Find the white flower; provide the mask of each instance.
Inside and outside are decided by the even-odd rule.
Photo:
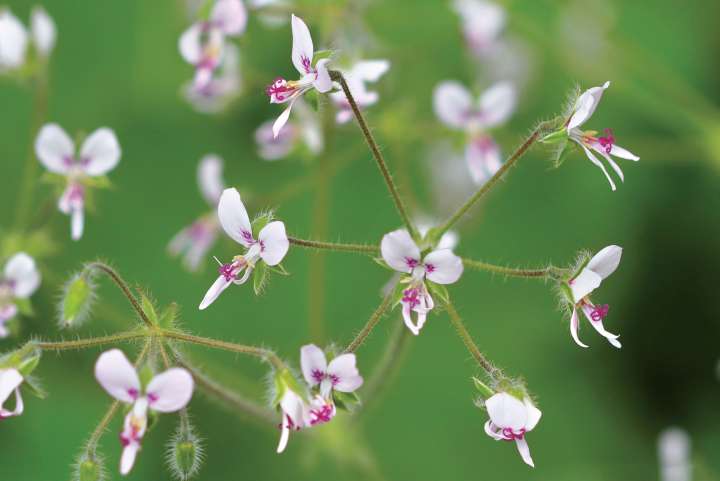
[[[281,419],[281,435],[276,452],[281,454],[285,449],[289,439],[290,432],[312,427],[329,422],[332,420],[336,413],[336,409],[333,402],[319,395],[314,396],[308,403],[297,393],[287,386],[280,401]]]
[[[16,69],[24,65],[28,41],[28,34],[25,28],[18,18],[13,15],[8,8],[0,10],[0,71]]]
[[[662,431],[658,439],[658,450],[660,469],[660,477],[661,481],[692,481],[692,457],[691,440],[687,432],[681,428],[671,427]]]
[[[387,60],[362,60],[355,63],[351,68],[346,71],[343,70],[343,75],[357,105],[362,109],[370,106],[376,103],[379,99],[379,94],[374,91],[369,91],[366,84],[372,82],[376,82],[387,72],[390,67],[390,62]],[[336,122],[340,124],[348,122],[353,117],[353,113],[345,95],[342,91],[330,93],[331,99],[338,109],[336,116]]]
[[[485,423],[485,432],[495,440],[515,441],[519,452],[524,462],[534,468],[534,464],[530,454],[529,447],[525,438],[526,433],[531,431],[538,423],[542,414],[540,410],[535,407],[530,399],[525,397],[523,401],[505,392],[498,392],[484,402],[490,419]]]
[[[71,236],[73,240],[79,240],[82,235],[84,226],[85,178],[102,176],[114,169],[121,157],[121,150],[114,132],[108,128],[99,128],[87,137],[77,153],[73,141],[58,124],[47,124],[40,131],[35,142],[35,151],[38,158],[49,172],[65,176],[67,181],[66,189],[59,200],[58,207],[61,212],[71,216]]]
[[[593,152],[602,155],[623,182],[624,179],[623,172],[611,156],[636,161],[640,158],[625,149],[616,145],[611,129],[605,129],[605,136],[598,136],[597,131],[583,131],[579,129],[593,114],[602,97],[604,90],[610,86],[609,80],[603,86],[590,88],[579,97],[574,105],[573,112],[567,123],[566,128],[569,138],[580,146],[592,163],[599,167],[607,178],[613,191],[617,189],[615,184],[604,166]]]
[[[269,266],[274,266],[279,264],[285,256],[289,248],[289,241],[286,234],[284,223],[280,221],[271,221],[261,229],[256,239],[253,235],[251,223],[238,191],[234,187],[223,191],[218,206],[218,216],[220,223],[227,235],[247,249],[244,255],[235,256],[231,263],[221,265],[219,269],[220,275],[207,292],[199,307],[202,310],[206,308],[228,287],[233,283],[239,285],[245,283],[248,279],[258,261],[262,260]],[[244,271],[242,278],[237,277]]]
[[[240,61],[238,47],[228,43],[224,48],[223,58],[215,73],[204,86],[198,87],[193,80],[184,86],[183,91],[185,99],[193,106],[195,110],[202,113],[211,114],[223,111],[240,94],[242,83],[240,72]]]
[[[608,315],[609,305],[594,305],[588,296],[600,286],[601,282],[616,270],[621,259],[622,249],[618,246],[612,245],[604,248],[595,255],[575,278],[571,279],[568,283],[572,294],[573,310],[570,323],[571,336],[580,347],[589,347],[580,341],[578,336],[579,320],[578,309],[580,309],[595,330],[609,341],[616,349],[621,347],[618,336],[606,331],[603,325],[603,319]]]
[[[32,9],[31,16],[31,32],[34,44],[38,53],[43,57],[48,57],[51,53],[55,46],[57,33],[54,21],[42,7],[37,6]]]
[[[24,410],[24,406],[20,391],[20,386],[24,379],[18,370],[14,369],[0,369],[0,420],[15,416],[21,415]],[[15,407],[12,411],[4,407],[5,404],[13,393],[15,394]]]
[[[331,400],[331,390],[343,392],[352,392],[358,389],[363,383],[363,379],[359,374],[356,364],[356,354],[348,353],[342,354],[336,357],[328,364],[324,352],[314,344],[310,344],[301,347],[301,366],[303,375],[309,386],[314,387],[319,386],[320,393],[324,399]]]
[[[137,371],[120,350],[114,349],[104,352],[98,359],[95,366],[95,376],[102,387],[114,398],[132,406],[125,418],[122,432],[120,438],[123,448],[120,466],[121,475],[127,475],[132,468],[143,437],[147,428],[148,410],[164,413],[175,412],[185,407],[191,399],[194,387],[192,376],[183,368],[172,368],[153,377],[146,386],[142,386]]]
[[[461,18],[463,34],[468,45],[475,54],[481,57],[485,56],[492,52],[497,45],[500,36],[505,26],[506,20],[506,12],[500,5],[484,0],[454,0],[453,7]]]
[[[205,200],[213,211],[196,219],[191,225],[185,228],[173,237],[168,247],[169,252],[174,256],[183,255],[183,263],[190,271],[196,271],[202,259],[216,240],[220,227],[214,211],[217,207],[220,197],[225,187],[222,176],[223,162],[220,157],[210,154],[202,158],[197,170],[197,178],[199,189]]]
[[[15,301],[18,299],[27,299],[36,291],[40,284],[41,278],[34,261],[30,256],[25,253],[21,252],[9,259],[4,268],[3,274],[0,278],[0,338],[8,337],[8,333],[5,323],[17,315],[18,309]]]
[[[313,67],[314,50],[313,41],[307,26],[299,17],[292,15],[291,21],[293,41],[291,58],[294,66],[302,77],[296,81],[288,81],[282,78],[277,78],[271,85],[266,88],[266,93],[270,98],[270,103],[288,103],[288,107],[282,112],[273,125],[273,133],[276,138],[279,134],[281,129],[287,122],[292,108],[296,100],[309,91],[315,89],[322,94],[332,89],[332,82],[327,68],[328,58],[320,59]]]
[[[473,180],[478,184],[482,184],[496,172],[502,165],[500,149],[493,139],[487,134],[487,130],[505,123],[515,109],[517,93],[514,87],[508,82],[498,82],[481,94],[476,102],[465,87],[454,81],[443,81],[435,89],[433,97],[434,109],[438,118],[450,128],[465,131],[468,139],[465,151],[465,158]]]
[[[179,40],[179,48],[182,58],[195,67],[194,87],[200,90],[206,88],[212,79],[214,71],[218,68],[223,60],[226,36],[237,36],[244,32],[247,22],[247,12],[241,0],[217,0],[212,9],[209,20],[195,23],[182,34]]]
[[[324,148],[324,137],[317,113],[310,108],[301,98],[295,102],[295,110],[298,115],[297,121],[290,120],[276,137],[273,132],[273,121],[264,122],[255,132],[255,139],[258,146],[258,154],[263,160],[274,161],[285,157],[292,152],[301,139],[311,154],[316,155],[322,152]]]
[[[440,284],[451,284],[457,281],[463,272],[462,260],[449,249],[435,249],[422,258],[420,250],[406,230],[400,229],[385,235],[381,242],[381,253],[384,260],[391,268],[408,276],[400,281],[408,283],[407,288],[403,290],[403,296],[401,300],[404,322],[414,335],[418,335],[426,320],[426,316],[434,307],[434,302],[425,284],[425,280]],[[412,312],[417,313],[417,321],[413,323]]]

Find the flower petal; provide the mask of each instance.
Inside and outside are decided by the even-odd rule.
[[[182,368],[171,368],[164,372],[154,376],[147,386],[146,392],[147,392],[150,408],[157,411],[166,413],[178,411],[186,406],[192,397],[194,386],[193,378],[188,371]]]
[[[585,316],[595,330],[602,336],[606,338],[611,345],[617,348],[621,348],[621,343],[617,339],[620,337],[605,330],[602,319],[594,320],[592,317],[592,307],[588,305],[583,305],[582,310]]]
[[[21,252],[14,255],[6,264],[4,270],[4,278],[12,282],[12,288],[13,296],[19,298],[27,298],[35,292],[41,282],[41,277],[34,260],[27,253]]]
[[[197,175],[199,188],[204,198],[212,207],[216,207],[225,187],[224,181],[222,177],[223,163],[222,159],[218,155],[211,154],[203,157],[198,167]]]
[[[315,67],[317,72],[317,77],[313,83],[315,89],[321,93],[325,93],[331,90],[333,87],[332,81],[328,72],[327,65],[330,60],[326,58],[318,61]]]
[[[84,211],[82,206],[76,206],[71,209],[71,240],[77,241],[81,239],[84,229]]]
[[[313,344],[302,346],[301,351],[301,368],[305,379],[309,386],[315,386],[321,382],[312,374],[317,371],[325,374],[327,370],[327,361],[324,353],[320,348]]]
[[[473,181],[478,185],[482,185],[502,167],[502,159],[499,147],[495,141],[489,136],[485,135],[481,135],[471,140],[467,145],[465,151],[465,158]]]
[[[576,343],[580,346],[584,348],[588,348],[589,346],[581,342],[578,335],[579,325],[579,317],[577,313],[577,308],[573,308],[573,310],[570,321],[570,330],[571,336]]]
[[[298,97],[297,96],[289,102],[287,107],[278,117],[273,124],[272,129],[273,134],[274,138],[278,137],[282,128],[286,124],[289,119],[290,114],[295,101]]]
[[[33,40],[38,52],[42,55],[47,57],[52,51],[56,42],[56,27],[54,21],[48,14],[45,9],[39,6],[35,6],[32,10],[31,15],[31,29]]]
[[[429,253],[423,260],[426,271],[426,278],[433,282],[440,284],[452,284],[458,280],[462,274],[463,270],[463,266],[461,258],[457,256],[449,249],[439,249]]]
[[[492,423],[501,428],[510,428],[516,431],[524,428],[528,419],[528,414],[524,403],[515,397],[505,392],[500,392],[495,394],[485,401],[485,405],[489,416]]]
[[[589,149],[582,144],[580,144],[587,156],[591,161],[594,164],[601,169],[611,185],[611,188],[614,192],[616,189],[615,184],[610,176],[607,171],[605,167],[596,157]]]
[[[311,72],[311,65],[314,54],[314,48],[312,38],[309,29],[303,20],[293,14],[291,18],[292,35],[293,39],[292,52],[292,62],[299,73],[303,76]]]
[[[578,303],[595,289],[600,286],[602,280],[601,276],[586,266],[575,278],[570,281],[569,285],[573,295],[573,299],[575,303]]]
[[[415,336],[419,335],[419,328],[415,324],[412,319],[412,312],[410,306],[407,304],[403,303],[402,310],[403,319],[406,326]]]
[[[199,310],[204,310],[217,299],[222,292],[234,282],[232,280],[228,281],[223,275],[219,276],[206,293],[204,297],[199,306]]]
[[[228,188],[223,191],[218,204],[218,216],[221,224],[227,235],[237,242],[246,247],[250,247],[252,238],[252,229],[248,214],[237,189],[233,188]]]
[[[334,358],[329,364],[327,370],[328,374],[337,376],[340,380],[333,385],[333,389],[343,392],[352,392],[362,386],[364,380],[359,374],[356,364],[356,355],[351,353],[346,353]]]
[[[392,268],[400,272],[410,273],[415,265],[419,264],[420,260],[420,251],[406,229],[400,229],[384,235],[381,244],[381,254],[386,263]]]
[[[141,387],[139,379],[135,368],[126,357],[123,352],[118,349],[112,349],[101,354],[96,363],[95,368],[95,377],[103,388],[113,397],[125,403],[133,403],[137,398]]]
[[[8,68],[12,69],[21,67],[25,60],[25,55],[27,47],[28,35],[22,23],[7,8],[0,12],[0,69],[4,68]]]
[[[201,24],[195,23],[186,30],[184,31],[179,40],[178,45],[180,53],[184,60],[192,65],[195,65],[201,61],[203,53],[202,43],[201,45],[202,28]]]
[[[619,265],[622,253],[622,248],[616,245],[611,245],[604,248],[594,255],[587,265],[586,268],[597,274],[601,279],[605,279],[615,271]]]
[[[534,468],[534,463],[530,454],[529,447],[525,438],[524,437],[520,439],[516,439],[516,445],[521,456],[524,462],[530,466]]]
[[[435,112],[438,118],[449,127],[460,129],[466,126],[473,101],[470,93],[464,86],[457,82],[453,81],[442,81],[435,89],[433,95],[433,104]]]
[[[640,160],[640,158],[627,150],[623,148],[613,144],[610,153],[610,155],[618,157],[625,159],[636,161]]]
[[[99,176],[105,174],[114,168],[120,160],[121,152],[120,146],[114,131],[108,128],[99,128],[90,135],[83,143],[80,153],[80,159],[86,174],[92,176]]]
[[[525,398],[524,402],[528,415],[528,419],[525,426],[525,430],[529,431],[533,430],[538,423],[542,415],[542,413],[532,402],[529,398]]]
[[[347,76],[357,78],[363,81],[372,82],[377,82],[381,76],[385,74],[390,69],[390,63],[388,60],[381,59],[377,60],[365,60],[356,62],[353,66]]]
[[[60,174],[66,174],[69,170],[73,158],[75,154],[75,147],[74,143],[65,131],[58,124],[47,124],[41,128],[35,142],[35,151],[37,156],[40,161],[50,172]]]
[[[577,99],[574,108],[574,112],[569,120],[567,127],[568,132],[573,129],[582,125],[591,117],[600,101],[604,91],[609,87],[610,83],[609,81],[600,87],[594,87],[587,90]]]
[[[20,372],[15,369],[0,369],[0,409],[2,409],[2,405],[8,400],[11,395],[22,383],[24,379]]]
[[[289,241],[287,237],[285,227],[283,221],[274,221],[267,224],[259,233],[258,239],[261,244],[262,248],[260,255],[267,265],[274,266],[281,262],[289,250]]]
[[[137,454],[140,449],[140,443],[132,441],[123,448],[122,456],[121,454],[120,471],[121,475],[125,476],[131,471],[136,459]]]
[[[509,82],[499,82],[491,87],[482,94],[479,100],[479,110],[482,123],[484,127],[489,128],[496,126],[503,123],[508,119],[515,109],[517,98],[517,93],[515,87]]]
[[[497,427],[491,422],[493,421],[487,420],[484,426],[484,429],[487,435],[496,440],[504,440],[505,438],[503,435],[498,432]]]
[[[213,7],[210,17],[213,24],[219,26],[223,33],[227,35],[238,35],[245,31],[247,23],[247,11],[242,1],[238,0],[218,0]]]

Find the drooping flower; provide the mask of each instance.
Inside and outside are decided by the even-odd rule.
[[[284,393],[280,401],[281,417],[281,435],[277,449],[277,453],[282,453],[286,448],[289,438],[290,432],[299,430],[307,424],[307,412],[305,403],[301,396],[288,387]]]
[[[232,44],[225,44],[222,61],[209,81],[203,87],[197,87],[194,81],[190,81],[183,89],[184,96],[197,112],[212,114],[220,112],[227,108],[240,94],[242,86],[242,79],[240,73],[240,56],[238,48]]]
[[[179,40],[179,49],[183,59],[195,67],[194,87],[201,91],[209,86],[215,71],[223,62],[226,36],[237,36],[244,32],[247,22],[247,12],[241,0],[217,0],[212,8],[209,19],[196,22],[183,33]]]
[[[247,249],[244,255],[234,256],[232,263],[222,264],[219,269],[220,275],[207,292],[199,307],[202,310],[206,308],[228,287],[232,284],[242,284],[246,282],[254,269],[257,262],[262,261],[269,266],[277,266],[285,256],[289,248],[289,241],[286,234],[284,223],[280,221],[273,221],[266,224],[259,232],[256,239],[253,234],[251,223],[238,191],[233,188],[223,190],[218,206],[218,216],[220,223],[227,235]],[[238,278],[241,273],[242,277]]]
[[[183,263],[190,271],[196,271],[203,257],[216,241],[220,226],[215,213],[220,197],[225,187],[224,181],[222,177],[223,162],[221,158],[211,154],[202,158],[197,171],[197,178],[199,189],[204,199],[213,210],[197,219],[189,226],[185,228],[175,235],[168,246],[169,253],[174,256],[183,255]]]
[[[28,42],[28,35],[26,29],[17,17],[15,17],[9,9],[2,9],[0,12],[0,71],[17,69],[24,64]]]
[[[328,365],[325,354],[320,348],[313,344],[301,347],[301,366],[304,378],[310,387],[319,387],[321,397],[330,401],[332,389],[342,392],[352,392],[358,389],[363,383],[363,379],[360,375],[356,366],[356,356],[352,353],[346,353],[333,358]]]
[[[108,128],[99,128],[86,138],[78,153],[73,141],[58,124],[47,124],[40,131],[35,142],[35,151],[38,158],[49,172],[66,177],[66,187],[59,200],[58,207],[61,212],[71,216],[71,236],[73,240],[79,240],[82,236],[84,225],[84,209],[87,185],[89,178],[102,176],[113,170],[121,158],[121,149],[114,132]]]
[[[576,101],[572,113],[565,126],[568,137],[580,146],[593,164],[600,168],[610,183],[612,190],[616,190],[616,186],[602,162],[596,157],[595,152],[603,157],[617,174],[621,181],[625,181],[623,172],[611,156],[636,161],[640,158],[625,149],[615,144],[615,138],[611,129],[605,129],[603,136],[599,135],[597,131],[583,131],[579,128],[592,116],[600,101],[604,92],[610,85],[609,81],[599,87],[593,87],[584,92]]]
[[[485,423],[485,432],[495,440],[514,441],[524,462],[534,468],[534,463],[531,457],[529,447],[525,438],[526,433],[531,431],[538,423],[542,414],[527,396],[521,400],[512,395],[505,392],[498,392],[484,402],[490,419]]]
[[[582,347],[589,347],[581,342],[578,336],[579,322],[578,310],[581,310],[594,329],[601,335],[607,339],[609,343],[619,349],[622,344],[617,340],[619,336],[606,331],[603,324],[603,319],[608,315],[609,305],[595,305],[590,299],[590,294],[600,286],[601,282],[616,270],[621,259],[622,249],[618,246],[612,245],[604,248],[591,258],[575,277],[567,282],[572,296],[573,307],[570,324],[571,335],[575,342]]]
[[[102,387],[114,398],[132,406],[124,419],[123,429],[120,438],[123,448],[120,466],[121,475],[127,475],[133,466],[148,424],[148,411],[167,413],[178,411],[188,404],[192,396],[194,385],[192,376],[184,368],[171,368],[166,371],[156,375],[144,387],[135,368],[120,350],[113,349],[102,353],[95,364],[95,376]]]
[[[426,320],[426,316],[434,307],[434,302],[426,285],[426,281],[438,284],[452,284],[459,279],[463,271],[462,260],[449,249],[435,249],[422,258],[420,250],[406,229],[400,229],[385,235],[381,243],[381,253],[384,260],[391,268],[406,275],[399,282],[408,284],[402,291],[401,305],[404,322],[414,335],[418,335]],[[413,311],[417,316],[417,321],[413,322],[412,315]]]
[[[9,333],[5,325],[6,322],[16,316],[18,312],[17,300],[27,299],[36,291],[40,284],[41,278],[40,274],[36,267],[35,262],[28,254],[21,252],[9,259],[4,268],[3,274],[0,278],[0,338],[7,337]]]
[[[368,107],[376,103],[379,99],[379,94],[375,91],[368,90],[367,83],[376,82],[390,69],[390,61],[384,60],[364,60],[358,61],[350,68],[346,71],[342,70],[344,77],[356,103],[362,109]],[[331,99],[338,109],[336,116],[336,122],[340,124],[345,123],[352,119],[353,113],[345,95],[341,90],[330,94]]]
[[[499,147],[492,137],[488,134],[488,130],[498,126],[505,122],[515,109],[516,99],[516,89],[508,82],[497,83],[484,92],[475,103],[471,94],[464,86],[454,81],[443,81],[435,89],[433,98],[435,111],[438,118],[450,128],[464,131],[468,137],[465,152],[465,158],[473,180],[478,184],[482,184],[501,167],[502,161]]]
[[[468,46],[477,56],[482,57],[489,55],[498,46],[498,40],[505,26],[506,20],[506,12],[500,5],[484,0],[454,0],[453,7],[461,18],[463,35]]]
[[[11,369],[0,369],[0,420],[15,416],[21,415],[25,409],[20,390],[20,386],[25,379],[18,370],[10,368]],[[15,394],[15,408],[11,410],[4,406],[13,393]]]
[[[273,126],[273,134],[276,138],[288,120],[294,103],[303,95],[313,89],[321,93],[329,92],[332,88],[332,82],[327,68],[328,58],[319,59],[313,66],[313,60],[315,55],[313,41],[307,26],[299,17],[292,15],[291,20],[293,43],[291,58],[294,66],[302,77],[296,81],[289,81],[279,77],[270,85],[266,89],[266,93],[269,97],[271,103],[288,103],[287,107],[276,120]]]
[[[317,113],[310,108],[301,98],[295,102],[295,110],[298,115],[297,121],[289,120],[277,137],[273,132],[273,121],[264,122],[255,132],[255,138],[258,148],[258,154],[263,160],[272,161],[281,159],[289,155],[302,140],[302,145],[306,146],[310,153],[314,155],[321,153],[324,148],[324,137]]]

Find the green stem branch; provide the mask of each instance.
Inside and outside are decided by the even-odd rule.
[[[111,266],[99,261],[89,263],[85,266],[84,271],[85,273],[91,270],[99,270],[110,278],[121,291],[128,300],[145,325],[150,328],[154,327],[153,323],[148,317],[131,291],[128,285],[120,275]]]
[[[385,297],[380,305],[373,313],[363,328],[346,348],[344,352],[352,353],[356,351],[364,342],[382,318],[382,317],[390,306],[394,292],[394,284],[393,287]]]
[[[112,335],[67,341],[45,342],[32,342],[31,344],[44,351],[60,351],[84,349],[122,342],[124,342],[151,337],[151,333],[144,331],[129,331]]]
[[[454,307],[450,302],[445,303],[445,307],[449,315],[450,320],[467,349],[478,364],[488,375],[490,378],[494,378],[497,369],[493,365],[483,354],[473,340],[469,332],[465,326],[460,316]]]
[[[310,249],[323,250],[327,250],[339,252],[350,252],[362,254],[376,255],[379,254],[379,249],[377,246],[349,243],[339,243],[319,241],[309,240],[292,237],[287,238],[291,244]]]
[[[563,270],[553,266],[549,266],[545,268],[535,269],[527,269],[507,267],[488,263],[467,258],[463,258],[462,261],[464,266],[471,269],[490,272],[511,277],[530,278],[535,278],[544,279],[550,277],[556,277],[562,274]]]

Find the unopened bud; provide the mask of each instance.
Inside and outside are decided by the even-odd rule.
[[[83,454],[78,461],[76,466],[74,480],[77,481],[103,481],[106,479],[105,472],[106,474],[103,461],[100,457],[88,454]]]
[[[72,276],[69,281],[65,284],[59,308],[59,318],[60,327],[64,328],[77,327],[86,320],[90,312],[92,303],[95,297],[95,286],[90,273],[80,273]]]
[[[194,433],[194,431],[186,419],[180,423],[177,431],[168,445],[167,463],[174,477],[181,481],[187,481],[199,472],[202,462],[204,453],[201,441]]]

